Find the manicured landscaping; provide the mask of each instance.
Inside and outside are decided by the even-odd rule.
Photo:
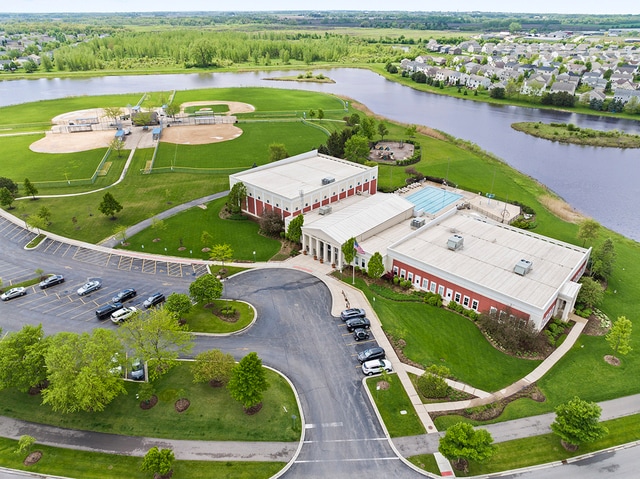
[[[111,479],[115,477],[125,477],[131,479],[149,479],[149,473],[141,471],[142,457],[123,456],[69,449],[58,448],[37,444],[31,450],[43,452],[42,458],[35,464],[30,466],[23,465],[23,460],[26,454],[14,454],[18,441],[0,438],[0,463],[4,467],[37,473],[82,479]],[[173,463],[174,477],[179,477],[193,479],[208,479],[214,477],[225,477],[237,479],[265,479],[271,477],[286,465],[282,462],[183,461],[178,460]]]
[[[426,433],[423,425],[413,407],[409,398],[398,377],[394,374],[390,374],[387,381],[381,376],[372,377],[367,379],[366,383],[379,411],[391,437],[399,437],[420,435]],[[388,389],[383,388],[388,385]]]
[[[183,316],[190,331],[194,332],[223,334],[239,331],[250,325],[254,318],[254,310],[251,306],[244,302],[239,301],[217,300],[210,306],[204,306],[200,304],[195,305],[189,313]],[[230,315],[223,314],[220,310],[225,307],[234,309],[234,313]]]
[[[88,430],[126,435],[177,439],[241,441],[297,441],[300,436],[300,424],[292,425],[291,414],[295,412],[300,417],[294,395],[289,385],[281,376],[270,370],[266,371],[270,388],[264,393],[263,407],[257,415],[245,415],[241,404],[231,398],[226,388],[215,388],[203,383],[195,384],[187,362],[182,362],[154,384],[155,392],[159,400],[157,405],[148,410],[141,409],[135,394],[140,390],[141,383],[126,381],[127,394],[119,396],[103,412],[63,414],[53,412],[50,407],[41,405],[41,396],[32,396],[12,389],[0,391],[0,415],[72,429]],[[184,413],[177,413],[174,406],[177,400],[185,397],[192,403]]]

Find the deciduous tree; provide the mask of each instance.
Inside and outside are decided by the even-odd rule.
[[[101,202],[98,207],[98,210],[105,215],[111,217],[111,219],[115,219],[115,213],[117,213],[123,209],[122,205],[110,194],[112,193],[106,192]]]
[[[203,305],[213,302],[215,300],[220,298],[222,294],[223,288],[221,281],[211,274],[205,274],[193,281],[189,287],[189,294],[194,301]]]
[[[269,144],[269,162],[273,162],[281,160],[289,157],[289,153],[288,153],[284,144],[277,143]]]
[[[233,250],[230,245],[225,243],[226,244],[216,244],[211,246],[211,250],[209,254],[211,260],[216,261],[220,261],[224,267],[225,261],[230,261],[233,257]]]
[[[304,214],[299,214],[292,219],[289,224],[287,232],[287,238],[291,241],[296,242],[294,243],[299,243],[302,235],[302,227],[304,223]]]
[[[174,316],[175,319],[180,319],[183,315],[188,314],[192,307],[191,300],[188,295],[179,293],[173,293],[168,296],[165,302],[164,309]]]
[[[380,278],[384,274],[385,270],[382,256],[379,252],[375,252],[369,260],[368,262],[367,273],[369,277],[375,279]]]
[[[597,238],[600,227],[599,223],[592,219],[588,218],[580,222],[579,229],[577,234],[577,238],[583,241],[583,247],[586,243],[586,241],[591,241]]]
[[[15,199],[12,193],[5,187],[1,187],[0,190],[0,206],[1,206],[6,209],[12,209],[12,205]]]
[[[259,405],[262,401],[264,392],[268,389],[269,385],[266,378],[266,374],[262,366],[262,361],[255,352],[251,352],[238,363],[234,367],[227,388],[232,398],[241,403],[246,411]]]
[[[611,238],[607,238],[604,242],[593,249],[591,257],[591,272],[594,277],[604,279],[608,278],[612,273],[616,257],[616,254],[614,244]]]
[[[36,199],[35,195],[38,194],[38,189],[31,182],[28,178],[25,178],[23,185],[24,190],[26,195],[31,195],[34,200]]]
[[[599,422],[601,412],[601,408],[596,403],[584,401],[576,396],[571,400],[566,403],[560,405],[555,409],[556,415],[555,421],[551,425],[552,431],[557,434],[566,445],[575,450],[579,445],[595,441],[603,437],[608,434],[608,429]]]
[[[589,308],[597,307],[602,300],[604,295],[604,291],[599,283],[591,278],[587,277],[584,277],[580,279],[581,286],[582,285],[577,297],[576,302]]]
[[[380,134],[381,140],[384,140],[384,138],[387,134],[388,136],[389,131],[386,125],[382,122],[379,122],[377,128],[379,136]]]
[[[632,331],[632,322],[624,316],[620,316],[612,323],[611,328],[605,338],[609,345],[617,356],[617,354],[625,355],[629,353],[632,349],[630,344]]]
[[[448,459],[451,460],[458,469],[464,469],[466,461],[471,460],[478,461],[482,461],[490,457],[494,453],[494,449],[492,445],[493,440],[490,433],[484,429],[474,429],[471,424],[459,422],[447,429],[446,433],[440,440],[438,451]]]
[[[0,390],[12,387],[26,393],[30,388],[40,386],[47,379],[47,371],[45,363],[45,356],[49,342],[42,329],[42,325],[35,326],[25,325],[20,331],[9,333],[0,341]]]
[[[237,182],[232,187],[227,198],[227,206],[231,213],[236,214],[240,213],[245,200],[247,196],[247,190],[245,184],[242,182]]]
[[[360,135],[353,135],[345,142],[344,153],[345,159],[357,163],[363,164],[368,159],[370,151],[368,138]]]
[[[236,363],[232,355],[223,352],[219,350],[209,350],[201,353],[196,356],[194,362],[190,364],[195,383],[210,382],[219,385],[226,385],[230,380],[233,368],[235,367]]]
[[[161,479],[166,476],[168,477],[169,473],[172,469],[172,466],[175,459],[174,452],[170,449],[159,449],[154,445],[147,453],[144,457],[142,462],[141,469],[144,472],[148,472],[153,473],[156,478]]]
[[[265,210],[260,217],[259,223],[260,225],[260,231],[264,234],[268,236],[279,237],[283,231],[284,227],[284,222],[280,214],[272,210]]]

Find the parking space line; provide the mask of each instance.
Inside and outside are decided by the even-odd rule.
[[[144,259],[143,262],[142,267],[142,271],[143,273],[152,274],[156,274],[157,272],[157,261],[153,260]]]
[[[178,263],[167,263],[168,269],[168,274],[169,276],[182,277],[183,275],[182,268],[182,264]]]
[[[67,247],[63,253],[60,255],[64,258],[72,247],[72,245],[70,244],[65,244]]]
[[[120,256],[120,259],[118,265],[118,269],[121,270],[131,270],[131,267],[133,263],[133,259],[130,257],[124,256]]]

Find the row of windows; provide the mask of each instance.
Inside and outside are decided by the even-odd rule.
[[[430,281],[426,278],[422,278],[422,286],[419,285],[419,276],[415,281],[416,286],[434,293],[438,293],[443,298],[445,298],[445,285],[439,285],[434,281]],[[479,305],[479,301],[475,299],[472,299],[468,296],[463,296],[458,292],[454,292],[453,299],[456,303],[461,304],[465,307],[478,311]],[[414,283],[414,276],[412,272],[407,273],[404,269],[400,269],[396,266],[394,266],[393,271],[394,275],[398,276],[402,279],[406,279]],[[451,289],[446,299],[451,300]]]

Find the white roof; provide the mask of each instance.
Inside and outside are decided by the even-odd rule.
[[[452,277],[456,277],[539,308],[543,308],[571,277],[588,254],[588,250],[512,227],[467,214],[458,211],[450,217],[426,227],[416,234],[388,249],[423,264],[426,272],[432,271]],[[514,267],[522,258],[532,262],[532,268],[524,277],[514,273]],[[447,247],[447,241],[454,234],[462,236],[464,243],[462,248],[454,252]]]
[[[315,149],[314,151],[306,153],[232,175],[236,180],[241,181],[247,186],[253,186],[291,200],[298,198],[302,189],[307,194],[325,187],[322,183],[323,178],[333,178],[337,182],[348,179],[372,169],[372,168],[352,162],[320,154]]]
[[[398,217],[402,219],[412,217],[414,205],[410,202],[396,195],[391,194],[377,193],[353,204],[321,217],[310,223],[305,220],[303,231],[319,238],[324,238],[338,244],[342,244],[354,236],[359,243],[375,233],[381,234],[375,230],[386,222]],[[368,251],[378,251],[367,248]]]

